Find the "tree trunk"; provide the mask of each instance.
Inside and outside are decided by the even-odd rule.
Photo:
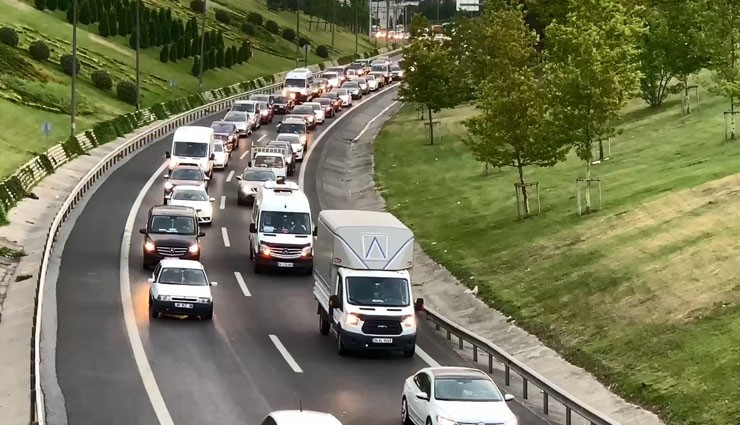
[[[519,178],[520,187],[522,194],[522,202],[524,210],[524,218],[529,217],[530,213],[528,194],[527,189],[525,183],[523,172],[523,166],[521,162],[517,160],[517,167]]]
[[[599,140],[599,161],[602,162],[604,161],[604,153],[603,140]]]
[[[431,109],[427,107],[428,110],[429,126],[430,146],[434,144],[434,134],[433,119],[433,115]]]
[[[731,115],[730,124],[730,139],[735,141],[736,135],[735,136],[736,123],[734,111],[734,96],[730,96],[730,101],[731,105],[730,111]]]
[[[586,172],[587,170],[586,176],[585,201],[585,210],[588,214],[591,210],[590,186],[591,170],[591,159],[590,157],[586,164]]]
[[[683,98],[683,112],[687,115],[692,113],[691,108],[691,104],[689,94],[689,86],[688,82],[689,76],[684,74],[681,78],[682,83],[684,87]]]

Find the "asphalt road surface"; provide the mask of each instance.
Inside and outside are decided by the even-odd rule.
[[[164,162],[163,153],[170,148],[171,136],[149,146],[115,171],[90,198],[66,241],[57,287],[58,314],[57,373],[65,401],[70,425],[244,424],[257,425],[270,410],[299,408],[331,412],[346,425],[392,425],[400,422],[400,394],[404,378],[429,365],[470,365],[448,348],[447,342],[422,323],[417,343],[421,349],[413,359],[405,359],[399,354],[378,354],[342,357],[336,355],[334,338],[320,336],[311,276],[253,275],[248,253],[249,207],[236,205],[237,181],[234,175],[244,169],[248,160],[245,154],[251,143],[265,144],[276,134],[274,125],[265,125],[241,144],[233,153],[227,170],[215,173],[208,190],[215,201],[214,221],[202,242],[202,259],[211,280],[220,283],[213,290],[215,312],[213,321],[187,320],[174,318],[148,319],[148,273],[142,268],[140,227],[144,226],[148,208],[161,203],[163,180],[160,172],[148,190],[142,190]],[[363,115],[376,116],[395,98],[395,90],[369,96],[337,116],[346,116],[328,132],[306,162],[305,189],[314,210],[318,212],[317,173],[325,149],[344,140],[332,140],[331,133],[353,131],[359,133],[367,121],[352,118],[361,109]],[[136,213],[129,252],[120,252],[127,218],[141,191],[143,199]],[[523,425],[546,423],[515,402],[510,405]],[[121,281],[120,264],[128,264],[129,282]],[[224,114],[220,113],[194,124],[207,126]],[[313,140],[331,125],[331,118],[311,135]],[[127,328],[126,313],[133,320]]]

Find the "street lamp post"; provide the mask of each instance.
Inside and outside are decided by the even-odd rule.
[[[332,21],[331,25],[332,29],[331,48],[331,54],[333,58],[335,55],[335,36],[336,14],[336,6],[337,0],[332,0]]]
[[[78,0],[73,0],[72,4],[73,10],[73,23],[72,46],[72,70],[71,93],[71,109],[70,132],[70,138],[75,137],[76,133],[76,78],[78,70],[77,69],[77,36],[78,14]]]
[[[207,7],[207,0],[203,0],[203,12],[201,30],[202,34],[201,35],[200,62],[199,79],[199,91],[203,93],[204,87],[204,73],[205,51],[205,35],[206,29]]]
[[[297,6],[296,11],[296,67],[298,67],[299,62],[300,40],[300,7],[301,5],[299,0],[296,5]]]
[[[353,4],[353,6],[355,10],[355,21],[354,25],[355,33],[355,55],[359,54],[358,53],[358,35],[359,37],[358,19],[359,5],[355,4]]]
[[[140,6],[141,0],[135,0],[136,2],[135,14],[136,36],[135,47],[136,53],[136,110],[139,111],[140,109],[140,31]]]

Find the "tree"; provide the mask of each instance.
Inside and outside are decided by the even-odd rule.
[[[405,102],[415,103],[425,106],[429,113],[430,144],[434,144],[434,127],[433,114],[443,109],[454,107],[459,103],[456,84],[459,80],[455,78],[456,66],[452,61],[449,50],[438,42],[430,38],[418,39],[417,41],[404,49],[404,60],[402,64],[406,76],[400,88],[399,95]]]
[[[208,61],[206,62],[209,66],[208,65],[208,69],[212,69],[217,68],[216,51],[217,50],[213,49],[208,52]]]
[[[88,1],[81,1],[79,5],[79,15],[78,19],[80,24],[86,25],[91,23],[90,8]]]
[[[200,59],[197,55],[194,59],[194,60],[193,64],[191,68],[191,74],[195,77],[199,77],[200,73]]]
[[[216,67],[219,68],[223,68],[225,65],[225,53],[223,49],[218,49],[216,52]]]
[[[234,64],[233,50],[229,47],[225,50],[224,57],[224,63],[226,68],[231,68]]]
[[[196,37],[195,37],[191,39],[190,48],[190,56],[193,56],[200,55],[200,48],[201,42],[200,38]]]
[[[46,0],[34,0],[34,5],[37,9],[42,11],[46,9]]]
[[[102,37],[109,37],[110,35],[109,17],[107,13],[103,13],[103,14],[98,25],[98,29],[99,33]]]
[[[248,61],[252,56],[251,46],[249,41],[247,40],[243,40],[242,43],[242,47],[244,50],[243,57],[243,61]]]
[[[70,7],[69,2],[69,0],[56,0],[57,10],[63,11],[67,11]]]
[[[729,138],[733,140],[736,138],[736,101],[740,94],[740,70],[738,66],[740,35],[740,0],[706,0],[704,15],[706,23],[705,27],[708,51],[711,58],[710,68],[713,72],[714,86],[710,89],[715,93],[728,97],[730,102],[730,130]]]
[[[30,56],[34,59],[40,62],[45,62],[49,59],[50,55],[50,49],[44,41],[39,40],[31,43],[28,48]]]
[[[91,75],[91,80],[94,86],[100,90],[107,91],[111,89],[113,85],[112,79],[110,75],[107,71],[101,70],[95,70]]]
[[[224,49],[225,47],[223,32],[219,30],[216,37],[216,43],[215,47],[218,49]]]
[[[110,9],[110,11],[107,18],[108,22],[108,31],[110,36],[123,35],[119,33],[119,23],[118,18],[114,9]]]
[[[173,43],[170,45],[169,57],[169,61],[174,63],[175,62],[179,59],[178,54],[178,50],[177,43]]]
[[[603,141],[615,134],[614,123],[630,92],[639,87],[638,41],[644,31],[644,24],[636,15],[640,11],[636,9],[628,11],[616,0],[572,0],[567,20],[563,23],[555,22],[546,29],[547,64],[544,75],[558,97],[550,111],[555,127],[552,133],[564,138],[564,142],[574,145],[577,154],[586,164],[586,179],[590,182],[594,143],[599,143],[599,157],[603,158]],[[586,196],[586,212],[592,209],[588,190]]]
[[[54,11],[58,9],[58,4],[57,0],[46,0],[46,9],[51,10],[49,11]]]
[[[95,23],[99,22],[100,11],[99,10],[99,5],[98,0],[87,0],[86,3],[90,2],[89,3],[90,15],[90,23]]]
[[[464,125],[472,137],[462,140],[478,160],[496,167],[513,167],[517,169],[519,180],[518,192],[522,194],[524,217],[530,216],[530,210],[524,168],[530,166],[552,166],[565,159],[568,148],[560,139],[551,136],[547,112],[550,98],[547,87],[540,82],[541,66],[541,56],[537,49],[539,37],[525,22],[522,6],[513,6],[508,1],[490,2],[480,20],[474,24],[469,42],[471,57],[486,51],[496,72],[489,72],[487,78],[481,82],[479,88],[480,94],[474,103],[479,114],[464,121]]]
[[[142,34],[146,33],[148,37],[147,46],[157,46],[161,45],[161,34],[158,28],[155,20],[151,19],[148,21],[147,30],[142,32]]]
[[[160,53],[160,61],[166,64],[169,60],[170,52],[169,46],[168,45],[164,45],[161,50]]]

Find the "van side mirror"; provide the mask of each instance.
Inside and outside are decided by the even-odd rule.
[[[342,306],[340,301],[338,295],[331,295],[329,298],[329,308],[332,309],[336,308],[341,310]]]
[[[317,236],[317,226],[314,226],[312,233],[313,236]]]
[[[198,237],[205,237],[206,235],[206,233],[202,231],[198,233]]]
[[[165,154],[165,158],[167,158],[167,159],[171,158],[171,153],[168,151],[166,151]]]
[[[145,228],[140,228],[139,231],[139,233],[144,234],[148,233],[147,232],[147,229]]]
[[[250,225],[249,229],[250,233],[257,233],[256,223],[250,223]]]
[[[147,279],[148,284],[149,283],[153,283],[154,282],[154,278],[151,277]]]
[[[504,396],[504,400],[507,402],[512,401],[515,399],[515,396],[511,394],[505,394]]]
[[[422,298],[417,298],[414,304],[414,309],[417,313],[418,312],[424,311],[424,299]]]
[[[423,392],[417,392],[415,395],[417,399],[424,400],[429,400],[429,396],[427,393]]]
[[[171,177],[167,174],[166,174],[164,175],[163,176],[164,179],[168,179]]]
[[[242,176],[236,176],[237,181],[238,180],[242,180]]]
[[[252,163],[250,160],[247,164],[248,167],[252,167]]]
[[[209,158],[211,160],[215,160],[215,155],[216,154],[212,153]]]

